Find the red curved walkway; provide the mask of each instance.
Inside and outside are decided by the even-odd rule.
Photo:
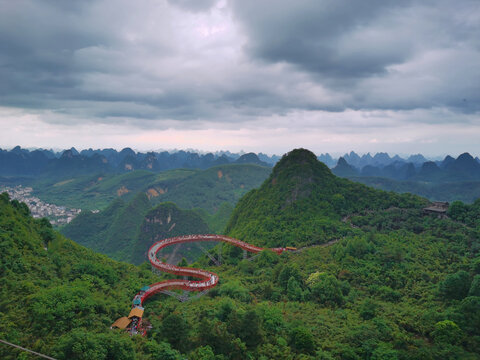
[[[162,249],[168,246],[184,243],[202,241],[214,241],[225,242],[252,253],[257,253],[265,249],[224,235],[207,234],[205,235],[189,235],[163,239],[153,244],[148,251],[148,258],[152,266],[161,271],[181,276],[188,276],[197,278],[200,280],[192,280],[178,279],[166,280],[144,287],[134,296],[132,309],[129,316],[118,319],[112,326],[127,330],[132,334],[146,334],[146,328],[142,326],[143,304],[148,298],[157,293],[168,290],[175,289],[180,289],[188,291],[204,291],[217,285],[219,279],[217,274],[205,270],[193,268],[176,266],[162,262],[157,257],[157,253]],[[294,248],[273,248],[271,250],[278,254]]]
[[[180,289],[188,291],[202,291],[214,287],[218,282],[218,277],[215,273],[200,269],[172,265],[161,262],[156,256],[159,251],[167,246],[190,242],[205,241],[217,241],[229,243],[242,249],[254,253],[258,253],[264,249],[233,238],[222,235],[208,234],[206,235],[189,235],[170,238],[159,241],[152,245],[148,252],[148,258],[152,266],[162,271],[181,276],[189,276],[199,278],[197,281],[177,279],[171,280],[167,280],[150,285],[148,290],[138,295],[142,304],[146,299],[155,294],[164,290],[175,289]],[[271,250],[279,254],[286,250],[285,248],[275,248]]]

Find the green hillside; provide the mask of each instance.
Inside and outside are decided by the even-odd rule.
[[[117,260],[138,263],[142,261],[145,248],[137,243],[146,241],[139,232],[140,227],[152,204],[161,204],[170,200],[182,208],[190,211],[181,210],[171,204],[180,219],[172,233],[177,234],[223,232],[233,210],[234,205],[244,193],[261,183],[268,175],[271,169],[255,165],[224,165],[197,172],[176,170],[155,174],[144,171],[138,171],[103,180],[90,190],[109,195],[103,198],[114,199],[105,209],[97,213],[84,211],[69,224],[60,230],[66,236],[83,245],[108,255]],[[191,249],[185,247],[178,253],[193,261],[199,253],[197,246]],[[133,190],[119,196],[111,193],[119,188],[138,189],[137,195],[133,196]],[[169,231],[159,228],[159,233],[153,236],[158,239],[169,236]],[[66,186],[65,192],[71,191],[76,192],[71,182],[57,186]],[[164,204],[156,209],[164,208]],[[183,221],[187,217],[190,221]]]
[[[156,173],[143,170],[138,170],[122,174],[99,174],[82,176],[71,178],[54,177],[40,178],[34,181],[30,180],[23,183],[34,188],[34,194],[43,201],[59,205],[87,210],[104,209],[114,200],[120,198],[129,202],[138,192],[144,192],[154,204],[167,201],[171,201],[186,209],[201,208],[212,214],[216,212],[223,202],[235,204],[241,196],[250,190],[260,185],[271,172],[271,168],[252,164],[232,164],[212,167],[206,170],[178,169]]]
[[[139,192],[143,192],[147,193],[149,188],[156,187],[156,192],[162,188],[168,188],[182,179],[196,173],[196,170],[192,170],[177,169],[159,173],[155,173],[142,170],[138,170],[123,174],[99,174],[75,177],[76,178],[60,179],[55,177],[41,178],[34,182],[27,183],[34,188],[35,195],[44,201],[60,205],[87,210],[102,209],[106,208],[114,199],[121,198],[128,201],[132,198]]]
[[[48,221],[31,219],[27,206],[16,201],[10,202],[6,194],[0,194],[0,244],[1,248],[0,267],[0,339],[61,359],[126,359],[178,358],[167,343],[157,342],[153,339],[136,341],[125,334],[108,329],[113,320],[128,313],[133,295],[137,292],[140,286],[154,282],[155,278],[148,268],[144,269],[116,262],[76,244],[53,231]],[[36,358],[0,343],[0,358],[7,360]]]
[[[137,264],[147,260],[146,254],[150,246],[155,242],[165,238],[191,234],[206,234],[211,232],[206,222],[195,211],[179,209],[174,203],[162,203],[149,211],[144,218],[132,253],[131,261]],[[192,260],[200,254],[200,250],[192,245],[180,245],[178,250],[169,248],[169,252],[164,252],[161,254],[167,256],[172,251],[178,251],[179,255],[176,259],[168,262],[177,263],[184,255]]]
[[[280,259],[267,252],[252,262],[241,260],[241,256],[226,261],[238,266],[224,266],[219,273],[222,283],[213,299],[205,298],[195,304],[179,304],[176,311],[187,313],[188,325],[201,328],[203,339],[220,330],[222,335],[212,345],[215,353],[225,353],[232,350],[227,339],[239,336],[245,344],[244,352],[239,351],[238,358],[244,358],[253,348],[258,358],[276,359],[480,359],[480,226],[475,228],[451,220],[425,215],[418,208],[376,210],[349,218],[347,225],[363,234],[348,236],[332,246],[307,248],[298,253],[281,255]],[[203,318],[198,312],[214,308],[215,319]],[[241,328],[242,319],[253,318],[253,325],[247,331]],[[468,219],[472,218],[474,209],[468,208],[464,216]]]
[[[83,212],[69,224],[61,230],[64,235],[80,244],[88,247],[94,250],[108,255],[113,258],[118,260],[129,261],[138,235],[139,229],[145,215],[150,210],[151,205],[147,197],[144,193],[140,193],[127,203],[120,199],[114,200],[105,210],[95,213],[88,211]]]
[[[447,220],[422,213],[423,199],[375,190],[337,178],[315,161],[307,151],[297,149],[284,158],[261,188],[243,196],[232,216],[230,231],[238,231],[241,223],[249,230],[241,240],[248,240],[249,235],[257,243],[275,244],[279,241],[277,228],[283,229],[291,245],[314,244],[299,251],[278,256],[267,250],[251,261],[243,258],[241,251],[224,251],[224,265],[214,268],[204,257],[192,266],[217,272],[220,284],[201,298],[182,303],[174,298],[159,295],[146,302],[144,316],[153,325],[146,337],[129,337],[119,331],[107,330],[113,320],[127,313],[132,296],[140,286],[156,281],[145,267],[136,267],[118,263],[75,244],[54,232],[45,221],[32,219],[24,205],[9,201],[5,195],[0,196],[1,277],[0,298],[0,338],[61,359],[152,359],[233,360],[254,359],[311,360],[316,359],[389,360],[480,359],[480,246],[479,201],[472,205],[452,204]],[[147,243],[158,233],[170,236],[189,212],[179,210],[172,204],[163,204],[147,214],[148,220],[142,225]],[[274,235],[260,221],[258,233],[250,224],[256,215],[266,220],[269,215],[276,221],[266,222]],[[18,354],[0,344],[0,358],[17,359]],[[112,210],[123,208],[125,204],[119,202],[111,205]],[[312,243],[308,234],[319,237]],[[328,244],[322,244],[329,239],[339,240]],[[203,218],[195,210],[196,220]]]
[[[224,202],[219,206],[218,210],[214,214],[210,214],[207,210],[201,208],[197,208],[193,209],[198,214],[202,217],[202,219],[206,222],[213,233],[221,234],[223,233],[228,222],[234,209],[234,205],[229,202]]]
[[[146,260],[144,255],[153,241],[169,237],[188,234],[212,233],[205,218],[214,224],[218,217],[206,213],[204,217],[199,215],[199,211],[179,209],[174,203],[162,203],[152,208],[150,202],[144,193],[140,193],[127,203],[120,199],[116,199],[104,210],[97,213],[83,212],[69,224],[61,229],[62,234],[80,244],[107,255],[117,260],[138,264]],[[200,250],[196,247],[189,246],[177,249],[178,254],[172,260],[178,260],[178,257],[185,257],[191,261],[195,260],[200,254]],[[220,219],[225,224],[225,219]]]
[[[456,200],[468,203],[471,203],[480,197],[480,181],[465,181],[437,183],[421,181],[400,181],[391,179],[376,177],[349,177],[350,180],[357,182],[376,188],[388,191],[392,191],[400,193],[404,193],[408,192],[422,196],[434,201],[447,201],[451,202]]]
[[[179,207],[187,209],[200,208],[205,209],[211,213],[215,213],[224,202],[234,204],[248,191],[259,186],[267,178],[271,171],[271,168],[248,164],[234,164],[213,167],[195,174],[179,182],[173,187],[168,189],[168,192],[152,200],[155,201],[170,201],[176,203]]]
[[[278,246],[298,246],[323,243],[339,237],[358,233],[342,221],[342,217],[358,212],[396,207],[403,208],[410,207],[419,208],[426,204],[425,200],[408,194],[402,195],[380,191],[337,177],[331,173],[327,166],[317,160],[315,155],[308,150],[296,149],[284,156],[275,166],[270,176],[259,189],[253,190],[246,194],[238,203],[226,229],[227,234],[255,244],[273,247]]]

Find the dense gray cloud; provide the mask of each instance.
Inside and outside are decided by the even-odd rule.
[[[272,118],[283,128],[293,126],[310,131],[327,128],[339,134],[374,131],[369,129],[399,128],[407,123],[428,125],[453,122],[473,127],[479,125],[480,91],[480,2],[476,0],[410,0],[406,1],[384,0],[353,1],[349,0],[171,0],[99,0],[77,1],[45,0],[0,1],[0,107],[19,108],[47,123],[73,125],[79,123],[119,124],[141,129],[200,129],[207,126],[248,128]]]
[[[216,0],[167,0],[169,4],[176,6],[177,6],[188,11],[198,12],[199,11],[204,11],[208,10],[215,4]]]
[[[248,51],[254,56],[262,58],[267,61],[292,63],[308,71],[320,74],[324,77],[333,78],[365,77],[384,72],[387,65],[404,62],[410,55],[412,44],[408,41],[397,41],[398,34],[392,37],[390,30],[383,19],[400,8],[408,6],[409,1],[402,2],[385,0],[361,1],[337,0],[323,0],[277,1],[273,4],[269,1],[249,1],[239,0],[234,2],[235,12],[245,25],[245,30],[249,35]]]
[[[480,3],[476,1],[397,1],[373,0],[369,1],[325,0],[277,1],[274,6],[268,1],[234,0],[235,13],[242,23],[249,40],[245,47],[250,55],[267,62],[278,63],[286,62],[310,73],[315,80],[332,89],[340,89],[353,95],[344,106],[359,109],[385,108],[396,109],[429,108],[439,106],[455,107],[460,110],[469,112],[480,110],[480,39]]]

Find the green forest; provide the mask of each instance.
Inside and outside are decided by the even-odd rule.
[[[451,204],[447,219],[424,213],[427,200],[417,196],[380,191],[335,176],[307,150],[299,149],[285,155],[262,185],[243,196],[234,209],[224,233],[250,243],[264,247],[293,246],[299,250],[278,255],[266,249],[252,259],[244,259],[240,249],[223,244],[223,265],[216,267],[204,256],[189,266],[216,272],[220,279],[219,285],[200,298],[185,302],[159,294],[145,303],[145,316],[153,327],[144,338],[108,328],[115,319],[128,313],[133,295],[143,286],[171,276],[154,276],[146,262],[138,266],[117,262],[74,243],[52,229],[46,219],[33,219],[25,205],[9,199],[5,193],[0,196],[1,277],[0,318],[0,338],[59,359],[326,359],[419,359],[480,359],[480,199],[470,205],[459,202]],[[0,357],[7,359],[31,358],[25,354],[0,344]],[[161,217],[175,205],[167,204],[151,215]],[[145,199],[138,197],[136,204],[141,208]],[[217,247],[210,250],[214,255],[219,251]]]
[[[252,164],[229,164],[218,166],[214,166],[205,170],[191,169],[174,169],[157,173],[145,170],[137,170],[123,174],[109,173],[94,173],[65,178],[62,174],[50,174],[36,178],[26,178],[16,179],[20,183],[33,187],[35,195],[39,197],[44,201],[60,205],[87,210],[104,209],[113,201],[119,198],[127,202],[131,201],[140,191],[146,193],[154,204],[167,201],[173,201],[179,206],[186,209],[201,208],[213,214],[224,202],[235,203],[244,194],[248,191],[259,186],[271,172],[271,168]],[[4,179],[0,179],[0,183],[12,184]]]

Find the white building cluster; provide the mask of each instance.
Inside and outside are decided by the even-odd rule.
[[[7,192],[11,198],[25,203],[30,210],[34,218],[40,218],[45,217],[49,219],[52,225],[63,225],[72,221],[81,211],[81,209],[70,209],[63,206],[59,206],[43,202],[38,198],[32,195],[33,188],[29,187],[23,187],[22,184],[14,187],[0,186],[0,193]]]

